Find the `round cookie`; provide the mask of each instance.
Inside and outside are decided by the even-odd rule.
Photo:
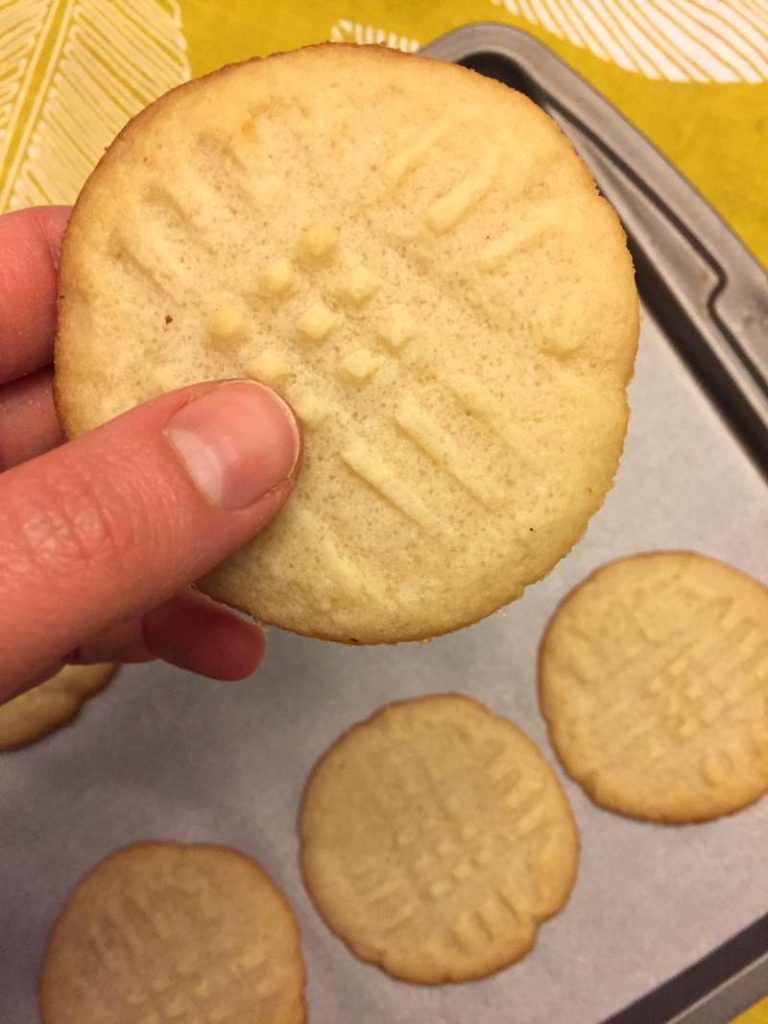
[[[247,1021],[251,1024],[300,1024],[306,1019],[303,997],[305,970],[295,918],[283,895],[255,862],[231,849],[219,846],[146,843],[121,849],[96,866],[80,881],[54,926],[43,968],[41,999],[43,1024],[145,1024],[150,1021],[179,1021],[212,1024],[227,1021]]]
[[[108,664],[66,666],[49,679],[0,706],[0,750],[14,749],[32,743],[71,721],[80,711],[84,703],[106,686],[116,671],[116,666]]]
[[[768,590],[754,579],[719,561],[691,552],[668,551],[625,558],[601,568],[568,595],[554,615],[540,646],[540,701],[554,745],[566,770],[598,805],[627,815],[661,822],[680,823],[708,820],[744,807],[768,791]]]
[[[539,923],[557,912],[567,901],[577,873],[579,841],[570,807],[555,774],[533,742],[518,728],[468,697],[446,694],[392,704],[344,734],[320,760],[306,787],[300,819],[301,860],[306,886],[320,914],[357,956],[406,981],[430,984],[484,977],[520,959],[533,948]]]
[[[63,247],[56,382],[58,407],[69,435],[76,435],[160,393],[204,379],[250,377],[276,388],[296,410],[305,433],[305,459],[292,501],[276,522],[202,582],[204,591],[271,624],[332,640],[372,643],[424,638],[469,624],[517,597],[570,549],[600,506],[616,472],[627,423],[625,388],[632,371],[638,328],[638,304],[631,262],[618,219],[555,122],[521,94],[464,68],[383,49],[329,44],[229,67],[172,91],[130,122],[103,158],[78,200]]]

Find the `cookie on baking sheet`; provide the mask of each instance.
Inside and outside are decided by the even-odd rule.
[[[14,698],[0,706],[0,750],[12,749],[30,744],[71,721],[79,712],[85,702],[97,693],[109,682],[116,670],[116,666],[108,664],[66,666],[51,678]]]
[[[41,1001],[43,1024],[162,1024],[173,1020],[189,1024],[217,1024],[231,1021],[252,1024],[299,1024],[305,1020],[303,993],[305,972],[295,917],[281,892],[253,860],[227,847],[168,843],[145,843],[121,849],[93,868],[77,886],[54,926],[43,967]]]
[[[290,402],[304,425],[306,458],[292,500],[277,522],[202,581],[204,591],[267,622],[324,639],[370,643],[426,638],[475,621],[517,597],[570,549],[602,502],[616,471],[628,418],[625,388],[634,363],[639,309],[630,259],[618,218],[555,123],[523,95],[464,68],[373,47],[328,44],[223,69],[168,93],[130,123],[107,152],[78,200],[63,247],[56,378],[57,404],[69,435],[78,434],[162,392],[205,379],[249,377],[273,386]]]
[[[448,693],[392,704],[344,734],[320,760],[306,787],[300,821],[302,867],[307,888],[321,916],[360,958],[377,964],[396,978],[426,984],[482,978],[520,959],[533,948],[538,926],[566,903],[576,877],[579,843],[573,816],[557,778],[537,747],[520,729],[470,698]]]
[[[540,650],[540,695],[551,738],[566,770],[600,806],[635,817],[674,823],[708,820],[744,807],[768,791],[768,590],[751,577],[719,561],[692,552],[670,551],[631,556],[602,567],[570,593],[558,608],[546,632]]]

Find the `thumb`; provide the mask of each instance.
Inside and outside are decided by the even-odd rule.
[[[250,381],[199,384],[156,399],[61,447],[0,475],[0,603],[4,620],[0,641],[0,699],[79,645],[81,641],[114,623],[147,611],[194,581],[268,524],[279,510],[290,491],[300,455],[300,434],[288,406],[269,389]]]

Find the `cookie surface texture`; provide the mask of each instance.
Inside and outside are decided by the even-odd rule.
[[[296,922],[283,896],[253,860],[224,847],[148,843],[124,848],[100,863],[79,883],[54,926],[41,978],[43,1024],[162,1024],[175,1020],[200,1024],[298,1024],[305,1020],[303,993],[305,975]]]
[[[540,698],[552,740],[566,770],[600,806],[635,817],[673,823],[707,820],[742,808],[768,791],[768,590],[752,578],[721,562],[690,552],[658,552],[620,560],[598,570],[567,596],[552,618],[540,649]]]
[[[430,637],[473,622],[518,596],[569,551],[604,498],[618,465],[627,421],[625,391],[636,349],[638,310],[632,266],[619,220],[556,125],[526,97],[466,69],[378,48],[328,44],[227,68],[169,93],[132,121],[106,154],[78,200],[63,250],[56,398],[68,434],[78,434],[157,394],[204,379],[250,377],[275,388],[289,401],[303,424],[306,458],[292,500],[275,524],[203,581],[204,591],[267,622],[317,637],[371,643]]]
[[[109,664],[66,666],[51,678],[0,706],[0,750],[12,749],[30,744],[71,721],[79,712],[85,702],[101,690],[115,674],[116,666]]]
[[[555,775],[534,743],[518,728],[469,698],[447,694],[390,705],[344,734],[319,762],[306,788],[300,821],[302,866],[306,885],[322,917],[359,957],[406,981],[431,984],[484,977],[522,958],[534,945],[538,924],[558,911],[567,900],[576,876],[579,842],[570,807]]]

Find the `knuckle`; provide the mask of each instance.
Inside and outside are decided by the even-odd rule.
[[[69,478],[64,482],[50,482],[45,488],[34,487],[29,494],[23,489],[13,504],[12,513],[14,521],[9,530],[18,561],[43,577],[68,578],[75,589],[79,580],[87,577],[94,568],[109,563],[118,573],[124,565],[126,549],[130,546],[130,519],[116,510],[114,504],[105,500],[104,485],[81,475]]]

